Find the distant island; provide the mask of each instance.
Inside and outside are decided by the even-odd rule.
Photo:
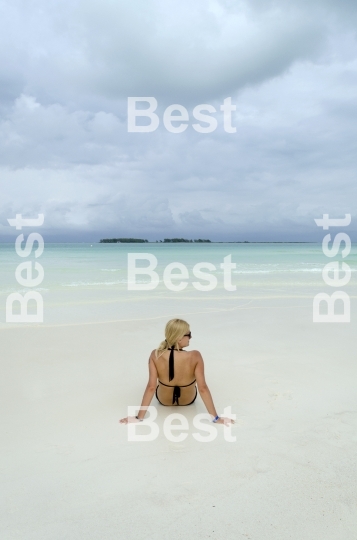
[[[102,239],[101,238],[100,243],[146,243],[149,241],[145,239],[129,238],[113,238],[111,239]]]
[[[181,238],[177,238],[167,239],[167,238],[162,242],[167,243],[177,243],[182,242],[191,243],[195,242],[202,243],[209,243],[212,242],[208,239],[198,239],[192,240]]]
[[[100,239],[99,243],[212,243],[249,244],[262,244],[260,243],[269,244],[302,244],[313,243],[315,242],[301,241],[237,241],[212,241],[208,239],[197,239],[171,238],[165,238],[164,240],[148,241],[147,239],[131,238],[108,238],[104,239]]]
[[[148,239],[126,238],[107,238],[102,240],[101,238],[100,243],[148,243]],[[192,240],[181,238],[175,238],[169,239],[168,237],[163,240],[157,241],[154,243],[179,243],[183,242],[190,243],[211,243],[210,239],[198,239]]]

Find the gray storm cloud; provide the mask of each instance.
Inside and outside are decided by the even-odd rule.
[[[89,1],[37,3],[16,0],[3,4],[0,39],[0,172],[1,184],[0,231],[3,242],[12,238],[6,219],[16,213],[45,213],[47,238],[61,240],[95,240],[104,235],[162,238],[168,235],[196,237],[205,230],[205,236],[218,240],[310,240],[316,235],[313,219],[323,212],[338,215],[354,212],[355,186],[357,62],[355,33],[356,13],[353,2],[308,1],[194,2],[129,2]],[[128,96],[154,96],[158,101],[159,127],[154,133],[127,133],[127,100]],[[180,102],[190,113],[189,128],[182,134],[168,133],[161,122],[165,107]],[[217,109],[218,128],[208,135],[192,130],[192,108],[201,103],[209,103]],[[225,133],[219,108],[228,95],[237,108],[233,116],[236,134]]]

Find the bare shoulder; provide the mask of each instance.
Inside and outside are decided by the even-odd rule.
[[[196,350],[191,350],[193,351],[189,351],[191,355],[191,357],[196,363],[199,362],[203,361],[202,355],[201,355],[200,351]]]
[[[196,356],[202,357],[201,353],[199,353],[201,352],[197,350],[193,350],[191,351],[187,351]]]
[[[156,350],[155,348],[154,351],[153,349],[150,355],[149,360],[149,361],[151,360],[155,361],[157,359]]]

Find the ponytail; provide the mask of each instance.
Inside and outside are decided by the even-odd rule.
[[[189,325],[186,321],[179,319],[172,319],[166,324],[165,331],[165,340],[161,342],[159,346],[156,350],[156,356],[157,358],[163,354],[167,350],[172,347],[178,350],[178,341],[187,333],[189,333],[190,329]]]

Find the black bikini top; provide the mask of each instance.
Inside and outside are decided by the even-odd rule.
[[[178,406],[179,404],[178,398],[181,396],[181,387],[186,387],[190,386],[196,382],[196,378],[193,382],[187,385],[175,386],[171,385],[167,385],[163,383],[159,380],[159,383],[167,387],[173,387],[173,395],[172,402],[173,406],[176,402]],[[183,349],[176,349],[173,347],[169,347],[168,350],[170,350],[169,363],[169,381],[171,381],[174,377],[174,351],[177,350],[183,351]],[[197,389],[196,391],[196,396],[197,394]]]

